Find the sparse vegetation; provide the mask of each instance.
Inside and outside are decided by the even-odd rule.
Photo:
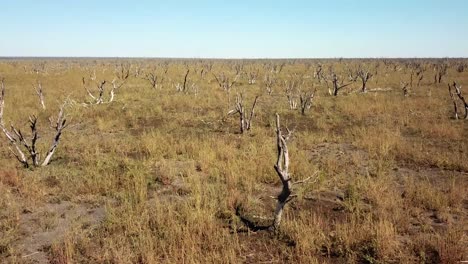
[[[466,111],[461,85],[468,83],[468,72],[460,69],[467,63],[463,59],[308,60],[224,60],[102,59],[24,60],[2,59],[0,65],[0,124],[3,132],[0,137],[0,263],[50,262],[55,263],[366,263],[453,263],[467,259],[468,171],[468,145]],[[24,168],[10,151],[12,133],[6,126],[11,123],[23,128],[30,114],[34,138],[60,138],[60,147],[39,146],[33,152],[22,147],[27,164],[43,164],[31,154],[56,152],[45,166]],[[37,121],[53,116],[67,100],[67,117],[73,120],[64,133],[65,121],[64,113],[53,122],[53,131]],[[38,86],[35,94],[31,87],[38,79],[45,84],[45,94]],[[294,140],[286,141],[288,135],[280,127],[294,129]],[[232,106],[240,118],[225,118]],[[242,135],[238,133],[249,130],[254,116],[255,128]],[[292,195],[289,186],[300,182]],[[430,73],[422,74],[434,68],[434,80]],[[93,93],[91,86],[97,86],[98,94]],[[281,127],[275,113],[281,116]],[[448,97],[446,84],[450,81]]]

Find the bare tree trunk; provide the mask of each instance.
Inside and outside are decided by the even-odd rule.
[[[461,86],[456,84],[456,82],[453,82],[453,86],[455,90],[455,92],[458,97],[462,102],[463,106],[465,110],[464,119],[468,120],[468,104],[465,99],[463,95],[462,94],[461,90]]]
[[[37,86],[33,85],[33,87],[34,87],[39,98],[40,102],[41,105],[43,110],[47,109],[46,108],[44,100],[44,97],[43,90],[41,82],[38,82]]]
[[[190,71],[188,68],[184,78],[183,89],[184,93],[187,89],[187,79]]]
[[[305,92],[301,93],[300,98],[301,110],[301,114],[305,116],[306,110],[310,109],[312,105],[312,101],[314,97],[316,90],[312,91],[314,92]]]
[[[361,88],[361,92],[364,93],[368,92],[367,91],[367,82],[375,75],[368,70],[365,70],[361,68],[356,72],[356,73],[353,77],[353,74],[350,74],[350,79],[355,80],[358,78],[360,79],[362,84]]]
[[[315,174],[301,181],[293,182],[289,172],[289,163],[290,165],[289,153],[287,145],[287,142],[290,138],[293,132],[286,128],[289,134],[284,135],[281,130],[280,121],[278,113],[276,113],[276,123],[277,145],[277,159],[276,163],[274,167],[282,184],[282,189],[280,194],[276,197],[277,201],[276,209],[274,213],[273,222],[271,226],[275,232],[278,230],[281,222],[284,209],[285,205],[298,195],[292,195],[292,189],[294,185],[299,184],[305,183],[314,177]]]
[[[255,71],[252,71],[248,73],[248,84],[251,85],[256,83],[256,80],[258,76],[259,70]]]
[[[156,89],[158,84],[158,78],[156,74],[154,73],[148,73],[148,75],[147,73],[143,79],[147,80],[151,84],[152,88]]]
[[[421,82],[423,79],[424,75],[422,73],[418,76],[418,80],[417,87],[420,87]]]
[[[255,113],[255,109],[259,96],[256,96],[253,103],[250,113],[248,118],[246,118],[246,114],[243,99],[243,95],[241,94],[237,94],[236,98],[236,102],[235,109],[232,110],[228,112],[228,115],[237,113],[239,114],[240,132],[242,135],[245,131],[249,131],[252,127],[252,121]]]
[[[103,99],[104,90],[104,86],[106,82],[105,80],[101,82],[98,86],[99,94],[97,99],[96,104],[102,104],[104,102]]]
[[[274,86],[276,82],[276,78],[272,75],[269,74],[265,76],[264,81],[267,92],[270,96],[273,92],[273,86]]]
[[[448,84],[449,94],[453,103],[454,109],[454,117],[457,121],[459,119],[458,112],[458,108],[457,104],[456,99],[454,96],[454,93],[452,91],[451,86],[452,85]]]
[[[3,127],[4,125],[3,119],[4,107],[4,101],[5,91],[4,80],[2,77],[0,80],[0,126]]]
[[[439,64],[435,66],[436,73],[434,78],[434,82],[437,83],[441,83],[442,79],[447,73],[448,65],[444,63],[445,64]]]
[[[276,123],[277,145],[277,161],[274,167],[282,183],[282,192],[278,195],[276,208],[274,214],[274,218],[272,226],[277,231],[281,223],[284,207],[290,200],[290,196],[292,192],[292,184],[289,172],[289,155],[288,148],[286,143],[292,133],[290,131],[288,135],[283,135],[281,130],[280,123],[279,115],[276,113]]]
[[[103,97],[104,91],[104,86],[106,83],[106,81],[104,80],[99,83],[97,83],[98,95],[99,96],[94,96],[91,92],[86,86],[86,82],[84,76],[82,79],[82,83],[84,88],[88,94],[92,99],[94,102],[88,104],[102,104],[104,101]]]
[[[289,80],[291,81],[286,80],[285,83],[285,91],[289,106],[290,109],[293,110],[297,109],[297,107],[298,101],[297,103],[298,97],[297,95],[298,91],[299,81],[293,80]]]
[[[354,80],[351,82],[346,84],[342,84],[342,81],[340,85],[338,77],[334,72],[332,75],[332,77],[333,93],[333,96],[337,96],[339,91],[344,88],[350,85],[354,82]]]
[[[252,121],[255,113],[255,109],[259,96],[256,96],[254,100],[254,102],[251,109],[249,117],[247,120],[246,125],[246,129],[249,130],[252,128]]]

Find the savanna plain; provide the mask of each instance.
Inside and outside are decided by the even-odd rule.
[[[2,58],[0,62],[0,125],[0,263],[457,263],[468,260],[468,106],[468,59],[348,59],[298,60],[110,59],[28,59]]]

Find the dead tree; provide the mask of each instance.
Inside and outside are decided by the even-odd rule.
[[[442,78],[447,74],[448,65],[445,63],[441,64],[437,64],[434,68],[435,72],[434,78],[434,82],[435,84],[438,83],[440,84],[442,82]]]
[[[400,81],[400,87],[403,92],[403,95],[406,97],[410,96],[409,95],[409,89],[410,83],[408,82]]]
[[[459,119],[459,118],[456,100],[453,95],[457,95],[458,98],[461,102],[465,110],[464,119],[467,120],[468,120],[468,105],[461,91],[461,85],[457,85],[456,81],[455,83],[454,81],[452,85],[448,85],[451,98],[454,105],[455,117],[455,119]],[[452,91],[452,87],[453,89],[455,91]]]
[[[456,94],[456,90],[455,92],[452,91],[452,87],[449,83],[448,85],[449,95],[450,95],[454,108],[454,117],[457,121],[459,118],[458,111],[458,107],[456,98],[455,98],[454,94]]]
[[[203,80],[205,79],[207,72],[207,70],[206,69],[202,67],[200,71],[200,72],[199,76],[200,74],[200,79]]]
[[[112,87],[109,93],[109,97],[106,101],[104,97],[105,87],[107,81],[103,80],[99,82],[95,82],[98,92],[96,96],[88,89],[85,77],[82,78],[82,84],[88,95],[92,98],[93,102],[85,104],[83,105],[97,104],[110,103],[114,101],[116,92],[125,84],[128,79],[130,75],[130,69],[122,65],[120,69],[115,71],[116,77],[111,81]]]
[[[38,95],[40,102],[41,105],[43,110],[47,109],[46,108],[44,100],[44,97],[42,85],[40,81],[38,81],[37,84],[37,86],[33,84],[33,86],[35,90],[37,95]]]
[[[243,71],[244,67],[243,63],[234,63],[232,67],[236,73],[236,76],[241,75],[241,74]]]
[[[323,75],[323,70],[322,65],[319,64],[315,70],[314,73],[314,79],[317,79],[320,83],[321,81],[322,80],[326,78]]]
[[[94,102],[90,103],[91,104],[100,104],[104,103],[104,87],[106,83],[106,81],[104,80],[100,82],[97,82],[96,84],[98,92],[98,94],[97,96],[93,95],[93,94],[87,87],[86,81],[84,77],[82,79],[82,84],[84,88],[90,97],[91,97]]]
[[[199,90],[200,92],[199,85],[195,83],[192,83],[190,87],[190,88],[196,97],[197,95],[198,97]]]
[[[67,125],[66,122],[64,111],[65,105],[66,107],[65,102],[60,108],[59,113],[56,120],[49,118],[50,126],[52,128],[55,130],[55,135],[53,139],[53,142],[47,153],[45,158],[43,161],[41,166],[47,166],[50,162],[54,154],[59,143],[60,138],[62,134],[63,129],[65,129]]]
[[[375,75],[368,70],[360,69],[356,72],[356,77],[360,79],[362,84],[361,89],[362,94],[367,92],[367,82]]]
[[[63,131],[66,127],[66,121],[64,113],[65,103],[61,107],[57,119],[54,121],[50,119],[51,126],[56,131],[53,142],[43,161],[40,163],[40,154],[37,149],[37,141],[39,137],[37,129],[38,118],[34,115],[29,117],[29,126],[31,130],[31,135],[30,140],[26,139],[21,130],[17,129],[11,124],[11,131],[6,128],[4,124],[3,115],[4,101],[5,89],[3,80],[1,81],[0,102],[0,128],[7,138],[11,146],[9,149],[16,158],[24,167],[28,168],[30,159],[33,167],[42,166],[47,166],[50,162],[54,154],[59,143],[59,141]],[[28,152],[28,156],[24,154]]]
[[[112,101],[114,100],[116,91],[121,88],[124,84],[124,82],[122,82],[118,83],[116,79],[113,79],[112,83],[111,81],[112,87],[112,88],[110,92],[110,97],[108,103],[114,102]]]
[[[9,148],[12,153],[16,158],[24,167],[28,168],[29,166],[28,160],[26,156],[22,150],[17,139],[15,138],[14,134],[7,129],[2,124],[1,128],[3,132],[7,138],[9,142],[12,147]]]
[[[136,65],[135,67],[134,76],[135,78],[139,78],[142,73],[142,67],[141,69],[140,65]]]
[[[280,193],[276,198],[277,202],[276,208],[274,214],[272,226],[273,230],[277,231],[280,225],[285,205],[298,195],[292,194],[293,190],[293,186],[305,183],[312,179],[315,175],[315,174],[301,181],[293,182],[289,170],[290,159],[287,144],[292,135],[292,131],[286,128],[288,133],[286,135],[282,133],[280,123],[280,119],[278,113],[276,113],[276,125],[277,147],[277,159],[276,163],[274,167],[282,184],[282,189]]]
[[[272,226],[276,231],[279,228],[282,218],[284,207],[291,200],[290,196],[292,192],[292,184],[291,178],[289,172],[289,153],[287,143],[292,133],[288,128],[288,135],[283,135],[280,125],[280,121],[279,114],[276,114],[276,124],[277,146],[277,161],[274,167],[282,184],[282,189],[281,193],[277,197],[277,205],[275,210],[273,223]]]
[[[123,63],[119,65],[121,66],[116,67],[115,72],[114,70],[116,78],[120,80],[127,80],[129,77],[130,76],[130,72],[131,66],[127,64],[123,64]]]
[[[29,143],[24,137],[21,131],[16,129],[12,126],[11,127],[12,130],[16,137],[16,141],[17,141],[29,152],[29,156],[32,162],[33,167],[34,166],[38,166],[39,164],[39,153],[37,152],[36,145],[38,137],[37,126],[37,117],[33,115],[29,117],[29,121],[31,132],[31,142]]]
[[[195,96],[197,96],[199,91],[199,86],[195,83],[191,83],[189,86],[187,83],[184,90],[184,86],[179,83],[178,83],[173,86],[175,87],[177,92],[188,94],[191,90],[193,92]]]
[[[255,113],[255,109],[259,96],[256,96],[253,103],[249,116],[245,116],[247,115],[246,110],[244,105],[244,101],[243,94],[241,94],[243,93],[237,94],[236,99],[235,108],[228,112],[228,115],[235,114],[239,114],[240,128],[240,132],[242,135],[245,131],[249,131],[252,127],[252,121]]]
[[[271,73],[275,73],[277,74],[281,73],[281,70],[282,72],[284,65],[285,67],[285,63],[280,63],[282,64],[272,64],[270,70]]]
[[[417,87],[420,87],[421,81],[422,81],[424,77],[424,73],[426,70],[424,67],[420,66],[416,69],[415,73],[417,80]]]
[[[87,73],[89,74],[89,79],[93,81],[95,81],[97,77],[96,76],[96,71],[94,68],[91,72],[91,69],[87,69]]]
[[[177,83],[175,86],[175,87],[178,92],[182,92],[187,93],[188,91],[188,84],[187,84],[189,72],[190,72],[190,69],[187,69],[186,73],[184,77],[184,80],[182,84],[181,83]]]
[[[329,94],[335,96],[337,96],[339,91],[344,88],[352,84],[355,80],[355,79],[350,80],[350,82],[345,84],[344,84],[343,80],[340,80],[340,79],[336,73],[332,73],[331,78],[331,82],[333,90],[332,92],[329,86]]]
[[[267,93],[270,95],[273,93],[273,88],[276,82],[276,77],[273,76],[275,75],[268,74],[266,76],[265,74],[264,82]]]
[[[251,71],[247,74],[248,80],[248,84],[250,85],[255,84],[259,73],[259,72],[258,68],[257,71]]]
[[[298,101],[299,98],[297,94],[299,83],[297,80],[286,80],[285,83],[285,91],[289,106],[290,109],[293,110],[297,109]]]
[[[29,165],[25,154],[24,153],[21,149],[19,144],[12,133],[5,127],[3,116],[4,114],[4,108],[5,90],[4,79],[2,78],[0,82],[0,128],[5,135],[12,146],[12,147],[9,148],[10,150],[21,164],[23,164],[23,166],[28,167]]]
[[[3,122],[4,104],[5,88],[4,82],[4,78],[0,78],[0,126],[4,127],[2,126],[4,125]]]
[[[160,77],[159,78],[157,69],[156,67],[151,70],[151,71],[144,74],[143,79],[149,82],[152,88],[157,89],[157,88],[161,89],[163,88],[164,76],[167,72],[167,68],[162,68],[163,74],[162,72]]]
[[[184,92],[187,88],[186,88],[187,86],[187,79],[190,71],[188,68],[187,71],[184,77],[183,88]]]
[[[204,73],[206,73],[211,72],[214,65],[213,62],[205,62],[203,65]]]
[[[158,85],[161,89],[162,85],[160,87],[158,81],[159,80],[157,74],[154,72],[149,72],[151,73],[146,73],[143,79],[148,81],[151,85],[152,88],[157,89],[158,87]]]
[[[232,88],[237,81],[239,77],[238,73],[231,82],[230,78],[225,75],[224,72],[218,77],[214,74],[213,75],[215,78],[220,88],[229,93],[231,88]]]
[[[301,113],[303,116],[307,112],[305,111],[310,109],[312,105],[312,101],[315,95],[316,89],[313,90],[315,91],[304,91],[300,93],[300,99]]]
[[[112,88],[110,92],[110,97],[108,103],[110,103],[114,100],[115,94],[127,81],[130,75],[130,66],[128,65],[121,64],[120,68],[116,71],[115,77],[112,82],[111,81],[113,87]]]

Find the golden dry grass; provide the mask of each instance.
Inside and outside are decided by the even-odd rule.
[[[299,110],[289,110],[283,86],[278,85],[271,96],[267,94],[261,80],[269,61],[245,61],[246,67],[260,68],[260,81],[250,86],[242,77],[229,94],[232,101],[236,92],[243,91],[248,102],[261,93],[252,131],[240,136],[237,117],[226,115],[230,107],[227,93],[219,88],[211,73],[202,78],[189,75],[189,79],[198,83],[199,93],[177,93],[171,83],[182,81],[186,67],[183,61],[169,61],[169,69],[162,89],[152,89],[148,82],[132,75],[111,104],[82,106],[89,99],[81,85],[81,78],[95,70],[98,79],[112,80],[115,67],[121,60],[1,61],[0,76],[5,78],[6,91],[5,122],[27,130],[27,115],[37,114],[39,118],[40,149],[43,153],[52,141],[53,131],[48,128],[47,117],[56,115],[59,106],[67,97],[75,102],[66,109],[71,125],[66,129],[51,165],[41,168],[23,169],[9,152],[6,138],[0,134],[0,259],[7,263],[26,263],[40,256],[53,263],[323,263],[452,263],[467,259],[468,167],[468,121],[452,119],[452,106],[445,84],[433,84],[433,70],[429,68],[421,87],[413,87],[408,98],[399,89],[400,78],[407,78],[409,71],[404,61],[393,61],[400,68],[396,71],[380,62],[378,75],[368,83],[369,88],[393,88],[390,92],[349,93],[360,89],[357,82],[335,97],[329,96],[325,84],[313,81],[314,61],[289,62],[278,76],[280,83],[294,73],[305,74],[310,86],[316,86],[318,91],[311,108],[304,117]],[[240,206],[251,215],[272,217],[275,201],[270,198],[279,192],[279,183],[273,167],[275,160],[274,112],[279,112],[283,124],[296,129],[290,145],[291,172],[295,181],[318,173],[317,181],[297,188],[298,198],[288,204],[280,235],[246,230],[235,211]],[[46,206],[68,202],[93,214],[94,210],[102,209],[106,214],[91,221],[68,215],[72,208],[60,213]],[[332,64],[339,72],[359,64],[374,65],[377,61],[329,60],[321,62],[326,70]],[[456,61],[450,61],[451,66],[444,82],[455,80],[462,84],[468,84],[468,72],[456,72]],[[43,84],[47,109],[42,111],[31,84],[39,78]],[[233,61],[214,61],[213,73],[232,72]],[[36,238],[35,233],[43,235],[40,248],[23,248],[27,237]],[[156,60],[124,61],[145,70],[161,62]],[[46,233],[57,228],[57,223],[68,223],[59,237],[49,238]],[[185,63],[192,69],[201,69],[204,62],[193,60]],[[32,226],[26,227],[25,217],[32,218]]]

